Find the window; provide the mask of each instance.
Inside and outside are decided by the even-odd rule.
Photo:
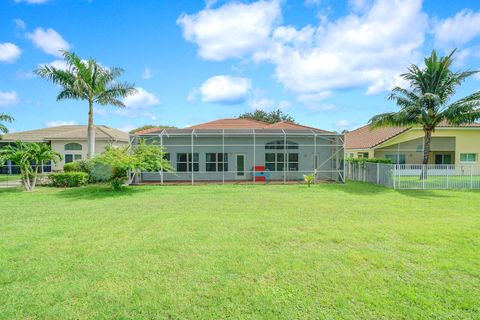
[[[435,157],[435,164],[440,165],[447,165],[451,164],[451,155],[449,154],[436,154]]]
[[[81,151],[82,149],[82,145],[78,143],[69,143],[64,145],[64,150],[69,151]]]
[[[384,158],[389,159],[391,160],[393,164],[406,164],[406,158],[405,154],[388,154],[384,156],[386,157]]]
[[[206,170],[207,172],[228,171],[228,154],[226,153],[206,153]]]
[[[283,150],[285,149],[284,140],[277,140],[268,143],[265,145],[265,149],[272,150],[276,149],[277,150]],[[292,141],[288,140],[286,142],[287,145],[287,149],[298,149],[298,144]]]
[[[193,153],[193,157],[192,158],[192,153],[177,153],[177,172],[191,172],[192,170],[192,163],[193,165],[193,171],[199,172],[199,154],[197,153]]]
[[[476,161],[476,156],[478,156],[474,153],[461,153],[460,156],[460,162],[465,163],[475,163]]]
[[[65,163],[69,163],[75,161],[80,160],[82,159],[82,155],[80,154],[65,154],[64,160],[65,158]]]
[[[369,153],[367,152],[360,152],[362,153],[358,153],[358,158],[363,158],[368,159],[369,157]]]
[[[283,171],[285,163],[285,153],[265,153],[265,166],[267,170],[272,171]],[[287,153],[287,171],[298,171],[298,153]]]

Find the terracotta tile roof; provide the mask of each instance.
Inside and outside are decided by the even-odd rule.
[[[190,129],[260,129],[264,128],[269,125],[263,122],[249,119],[226,118],[228,119],[221,119],[208,122],[188,127]]]
[[[87,140],[87,125],[66,125],[64,126],[59,126],[34,130],[6,134],[2,136],[2,141],[15,141],[19,140],[27,142],[41,142],[53,140]],[[117,129],[102,125],[95,125],[95,135],[97,140],[106,140],[127,142],[129,141],[128,134]]]
[[[164,128],[162,127],[153,127],[155,128],[151,128],[138,131],[134,132],[134,134],[145,134],[157,132],[161,132]]]
[[[366,125],[364,126],[349,132],[345,133],[345,147],[348,149],[367,149],[375,147],[375,146],[408,130],[408,127],[389,127],[377,128],[372,130],[370,125]]]
[[[387,127],[372,129],[370,125],[366,125],[364,126],[349,132],[345,133],[345,147],[348,149],[370,149],[410,129],[410,127]],[[474,123],[462,125],[452,125],[447,123],[443,123],[436,128],[443,128],[457,127],[464,128],[475,128],[480,127],[480,123]]]
[[[282,121],[272,124],[250,119],[238,118],[229,118],[225,119],[221,119],[208,122],[196,125],[189,127],[189,129],[291,129],[308,130],[312,130],[331,133],[327,131],[316,128],[306,126],[287,121]]]
[[[289,129],[306,129],[325,132],[328,133],[334,133],[329,131],[328,131],[312,127],[302,125],[298,124],[288,121],[281,121],[270,125],[269,124],[267,128]]]

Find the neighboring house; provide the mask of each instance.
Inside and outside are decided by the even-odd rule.
[[[377,128],[372,130],[370,126],[366,125],[355,130],[345,133],[345,156],[356,158],[387,158],[398,164],[421,164],[423,159],[423,139],[424,133],[422,129],[418,127],[409,128],[407,127],[395,127]],[[478,164],[480,151],[480,123],[474,123],[469,125],[455,126],[446,124],[440,125],[432,135],[431,150],[429,158],[429,164]]]
[[[143,173],[135,178],[137,182],[144,181],[215,181],[255,181],[255,176],[266,176],[267,181],[272,180],[287,181],[304,179],[302,175],[316,173],[317,179],[343,181],[343,135],[319,129],[284,121],[270,125],[266,123],[249,119],[221,119],[181,129],[150,129],[138,132],[131,137],[134,144],[141,140],[147,143],[163,146],[175,170],[175,173]],[[258,170],[253,171],[256,165]]]
[[[66,125],[64,126],[59,126],[13,133],[3,135],[0,144],[16,143],[16,141],[31,142],[42,142],[51,145],[52,149],[62,154],[64,160],[49,168],[54,171],[63,169],[63,165],[66,163],[87,158],[87,125]],[[127,133],[104,125],[95,125],[95,153],[102,153],[107,145],[118,146],[128,145],[129,141],[129,137]]]

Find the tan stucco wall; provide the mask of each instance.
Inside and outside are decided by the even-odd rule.
[[[435,154],[452,154],[454,159],[454,164],[460,164],[460,153],[476,153],[476,164],[480,164],[480,128],[438,128],[432,135],[433,138],[440,138],[449,137],[454,138],[454,145],[452,146],[443,142],[437,142],[429,159],[429,163],[435,164]],[[391,154],[399,143],[406,150],[402,151],[406,156],[406,164],[418,164],[422,162],[423,156],[421,150],[416,151],[416,146],[423,142],[424,132],[420,129],[412,129],[375,147],[375,150],[369,149],[362,150],[356,149],[346,149],[345,153],[347,157],[351,153],[355,153],[355,157],[360,152],[369,152],[369,157],[384,158],[386,154]],[[421,141],[411,142],[416,139],[422,139]],[[450,151],[453,147],[454,151]]]
[[[51,141],[51,145],[52,149],[60,153],[64,159],[65,154],[81,154],[82,159],[87,159],[87,141],[69,140],[58,140],[54,141]],[[98,154],[102,153],[107,145],[120,146],[124,146],[129,144],[126,142],[116,142],[112,143],[108,141],[96,141],[95,146],[95,153]],[[65,151],[65,145],[69,143],[78,143],[82,145],[82,151]],[[59,171],[57,170],[62,170],[65,163],[65,159],[62,160],[52,167],[52,170]]]

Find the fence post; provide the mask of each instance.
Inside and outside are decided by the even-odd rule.
[[[474,166],[472,165],[470,165],[470,189],[473,189],[473,170]]]
[[[446,189],[449,189],[449,174],[448,165],[446,165]]]
[[[377,163],[377,184],[380,184],[380,163]]]
[[[428,173],[427,169],[428,171],[427,165],[422,164],[422,168],[421,172],[422,176],[422,189],[425,189],[425,181],[428,177]]]

